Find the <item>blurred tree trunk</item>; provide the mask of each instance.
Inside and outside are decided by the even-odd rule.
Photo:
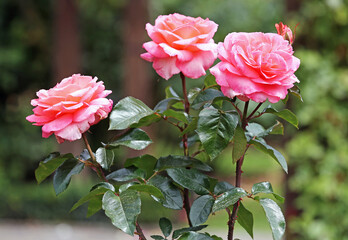
[[[128,96],[132,96],[141,100],[151,107],[152,107],[154,100],[153,90],[154,88],[152,80],[149,73],[149,63],[140,58],[140,54],[144,52],[142,45],[146,41],[146,33],[145,26],[148,21],[148,0],[128,0],[124,12],[124,31],[123,35],[124,37],[123,41],[124,47],[124,77],[123,81],[124,85],[124,93]],[[142,154],[138,151],[134,151],[130,150],[127,156],[133,156]],[[153,132],[151,128],[145,128],[146,132],[153,138]]]
[[[72,74],[81,72],[81,49],[78,24],[78,8],[75,0],[55,0],[53,5],[54,9],[53,34],[53,79],[55,83],[60,81],[64,78],[71,76]],[[82,139],[81,141],[69,142],[62,143],[59,147],[61,152],[70,152],[74,154],[80,153],[83,147]]]
[[[148,21],[148,0],[128,0],[125,7],[124,18],[124,45],[125,49],[124,62],[124,68],[125,72],[124,77],[124,84],[125,94],[133,96],[143,101],[150,106],[153,102],[153,88],[151,78],[149,77],[148,64],[147,62],[140,58],[140,54],[144,52],[142,45],[146,40],[146,33],[145,26]]]
[[[285,198],[285,213],[286,221],[288,224],[288,226],[290,226],[289,222],[290,224],[291,219],[300,215],[300,211],[299,210],[296,206],[296,200],[298,196],[298,193],[294,191],[290,188],[290,181],[294,173],[297,169],[298,166],[290,161],[289,166],[288,173],[286,176],[285,184],[286,189]],[[286,15],[291,16],[291,14],[298,11],[301,7],[301,0],[286,0]],[[289,227],[287,227],[286,232],[286,239],[289,240],[294,240],[298,238],[296,236],[293,230]],[[291,108],[292,104],[291,100],[291,96],[287,104],[287,108]]]

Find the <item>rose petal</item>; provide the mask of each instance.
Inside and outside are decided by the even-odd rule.
[[[43,131],[48,132],[52,132],[60,130],[68,126],[72,121],[72,115],[70,114],[66,114],[52,121],[45,124],[42,128]]]
[[[176,65],[176,59],[175,57],[171,57],[173,58],[154,59],[153,64],[153,66],[157,73],[162,77],[167,80],[175,74],[178,74],[180,71],[178,67]]]

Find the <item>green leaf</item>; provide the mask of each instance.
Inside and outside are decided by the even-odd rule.
[[[216,98],[219,97],[224,97],[223,93],[221,91],[214,89],[210,88],[200,92],[199,93],[195,99],[192,104],[192,108],[194,109],[198,109],[205,105],[205,104],[210,103]]]
[[[199,118],[193,118],[193,119],[187,126],[184,130],[184,131],[181,132],[180,136],[184,136],[183,135],[191,132],[197,129],[198,119]]]
[[[135,190],[140,192],[144,192],[149,194],[157,198],[164,199],[164,195],[162,193],[157,187],[150,185],[141,184],[137,184],[129,187],[127,188],[130,189]]]
[[[302,103],[303,101],[302,97],[300,93],[300,89],[297,85],[293,85],[295,86],[293,87],[290,89],[289,88],[289,93],[293,95],[298,98]]]
[[[94,191],[92,190],[99,188],[103,188],[108,189],[112,191],[115,191],[115,187],[111,184],[107,182],[101,182],[97,184],[92,187],[90,191]]]
[[[74,159],[74,156],[71,154],[60,155],[60,153],[56,152],[54,152],[49,155],[46,159],[40,162],[39,166],[35,171],[35,175],[36,179],[39,184],[49,176],[65,161],[70,158]]]
[[[68,186],[70,182],[72,176],[81,172],[84,167],[83,163],[74,158],[70,158],[64,162],[60,167],[58,167],[54,175],[53,180],[53,184],[56,195],[58,195],[65,190]]]
[[[80,153],[79,158],[85,161],[91,159],[91,157],[88,150],[86,149],[85,149]]]
[[[193,232],[186,232],[188,233],[184,233],[179,239],[180,240],[214,240],[214,239],[206,234],[199,233]]]
[[[97,188],[90,192],[85,196],[79,200],[79,201],[74,204],[70,211],[71,212],[75,210],[77,208],[83,204],[89,201],[93,198],[94,198],[99,195],[105,195],[103,194],[109,190],[110,189],[102,188]]]
[[[216,178],[209,177],[209,190],[211,193],[214,192],[215,186],[217,185],[218,181]]]
[[[152,114],[147,116],[140,119],[138,123],[135,123],[130,126],[130,128],[138,128],[151,125],[153,123],[160,121],[162,119],[161,116],[156,113],[154,113]]]
[[[270,113],[275,115],[285,120],[294,126],[298,129],[298,120],[295,114],[290,111],[291,110],[285,109],[281,111],[278,111],[272,108],[266,108],[264,112],[266,113]]]
[[[251,140],[254,137],[263,137],[268,135],[268,134],[263,126],[257,123],[248,123],[248,125],[246,127],[247,132],[246,135],[248,135]]]
[[[233,148],[232,155],[233,163],[237,162],[244,154],[247,146],[247,140],[244,131],[241,127],[238,126],[235,131],[235,133],[233,139]]]
[[[181,235],[188,232],[192,232],[199,231],[207,227],[209,225],[199,225],[201,226],[197,226],[185,228],[178,229],[174,231],[172,236],[174,240],[175,239],[177,238]]]
[[[159,240],[165,240],[165,238],[159,235],[152,235],[150,236],[152,239]]]
[[[165,89],[165,92],[166,98],[179,98],[179,96],[174,90],[171,86],[167,86]]]
[[[136,217],[140,214],[141,210],[141,200],[139,195],[136,191],[132,190],[126,190],[118,196],[112,191],[107,191],[104,195],[102,202],[102,207],[105,211],[105,213],[111,220],[113,225],[129,235],[133,236],[136,226]]]
[[[212,210],[212,209],[214,202],[214,198],[210,195],[205,195],[196,199],[193,203],[191,207],[189,217],[193,226],[196,226],[201,224],[205,222],[208,218]]]
[[[246,209],[242,203],[241,201],[240,203],[237,216],[237,220],[240,225],[244,228],[251,237],[253,240],[253,216],[251,212]]]
[[[89,200],[89,202],[87,212],[87,218],[91,217],[93,215],[98,212],[98,211],[102,209],[102,195],[97,195],[99,196],[95,196]]]
[[[103,147],[101,147],[97,149],[96,154],[96,161],[100,164],[102,168],[107,170],[112,166],[114,159],[114,153],[112,150],[108,150]]]
[[[274,192],[271,183],[267,182],[261,182],[259,183],[255,183],[252,188],[252,194],[256,195],[257,194],[262,193],[269,194],[273,194],[274,197],[278,200],[283,203],[284,202],[284,198],[279,195],[275,193]]]
[[[227,182],[218,182],[215,186],[214,190],[214,194],[217,195],[219,195],[223,193],[224,192],[226,192],[233,189],[234,188],[235,188],[234,186]]]
[[[87,218],[93,215],[97,212],[102,209],[102,202],[103,194],[98,194],[93,196],[88,200],[89,202],[87,212]],[[101,189],[105,189],[104,193],[108,190],[115,191],[115,187],[111,184],[107,182],[102,182],[93,186],[90,191],[92,192],[94,190]],[[74,209],[70,210],[71,211]]]
[[[201,89],[197,87],[190,89],[188,93],[188,99],[190,104],[194,103],[193,102],[201,91]]]
[[[281,153],[275,149],[264,142],[256,139],[255,140],[251,140],[250,143],[254,145],[260,150],[265,153],[269,155],[278,162],[285,172],[288,173],[288,168],[287,163],[285,159]]]
[[[173,181],[177,183],[181,186],[188,189],[192,190],[198,194],[198,195],[202,195],[209,194],[209,180],[208,176],[205,175],[198,171],[194,169],[179,168],[176,168],[172,169],[167,169],[167,172],[169,176],[173,179]]]
[[[216,82],[215,78],[212,74],[208,74],[206,78],[204,80],[204,86],[207,87],[213,86],[217,85],[218,88],[218,86]]]
[[[235,128],[238,122],[238,119],[236,115],[229,113],[224,113],[214,108],[204,108],[199,114],[199,118],[197,128],[197,132],[204,149],[211,159],[216,158],[224,148],[226,148],[233,136]]]
[[[146,105],[141,101],[135,98],[131,97],[126,97],[118,102],[114,107],[110,115],[110,123],[109,130],[122,130],[127,128],[131,126],[132,124],[137,123],[143,118],[150,115],[154,113],[154,111],[152,110]]]
[[[175,187],[175,186],[167,177],[159,176],[161,175],[157,175],[150,179],[149,184],[151,184],[155,186],[160,189],[163,194],[165,198],[164,200],[153,197],[156,201],[160,202],[163,206],[171,209],[178,210],[182,209],[183,205],[183,201],[181,193],[179,189]]]
[[[183,100],[179,98],[175,97],[171,98],[168,98],[161,101],[155,106],[154,111],[161,113],[162,113],[166,110],[170,108],[171,106],[175,105],[180,107],[180,109],[183,109]],[[176,104],[178,103],[182,103],[180,105]]]
[[[139,156],[134,158],[127,159],[124,164],[124,167],[129,167],[134,166],[140,169],[144,170],[144,171],[146,174],[146,178],[149,178],[153,173],[157,160],[156,158],[150,155],[146,154],[146,155]]]
[[[202,225],[198,226],[190,227],[178,229],[173,232],[172,238],[175,239],[182,235],[186,233],[199,231],[207,227],[209,225]]]
[[[241,198],[245,197],[248,194],[241,188],[236,187],[229,191],[225,192],[216,198],[215,202],[213,206],[213,212],[220,211],[218,210],[224,209],[234,204]]]
[[[128,188],[134,185],[139,185],[140,183],[133,181],[132,182],[128,182],[119,186],[118,192],[120,193],[127,190]]]
[[[224,240],[222,238],[215,235],[210,236],[214,239],[212,240]]]
[[[124,146],[137,150],[141,150],[146,148],[146,147],[152,143],[152,141],[147,134],[143,130],[139,129],[136,128],[131,130],[125,135],[115,141],[109,143],[104,147],[109,148],[113,148],[121,145]]]
[[[179,112],[171,109],[169,109],[165,110],[162,114],[166,117],[173,118],[187,124],[188,122],[187,118],[183,112]]]
[[[266,198],[264,199],[260,199],[260,203],[264,210],[269,223],[272,230],[273,239],[276,240],[281,240],[285,232],[286,222],[285,224],[285,219],[282,212],[280,208],[273,200]]]
[[[144,179],[146,174],[145,173],[143,170],[135,168],[136,167],[132,167],[128,168],[123,168],[115,171],[106,176],[107,179],[113,179],[111,180],[122,182],[131,180],[139,178]]]
[[[201,170],[202,171],[212,171],[213,169],[208,165],[197,159],[190,157],[186,156],[182,156],[171,155],[164,157],[160,157],[156,165],[156,171],[160,171],[171,168],[184,167],[190,167]]]
[[[251,191],[253,195],[260,193],[271,193],[271,194],[273,193],[273,189],[270,183],[268,182],[259,182],[261,183],[257,183],[252,186],[252,191]]]
[[[249,141],[255,137],[258,138],[262,138],[270,134],[278,134],[283,135],[284,133],[284,128],[282,124],[278,121],[275,122],[277,123],[267,129],[263,129],[265,128],[261,125],[257,123],[249,123],[246,128],[247,132],[246,134],[247,138],[248,142]]]
[[[278,121],[276,123],[265,131],[270,134],[275,134],[284,135],[284,128],[282,123]]]
[[[172,224],[170,220],[166,218],[162,217],[164,218],[160,218],[159,223],[160,228],[164,236],[167,237],[171,234],[172,230]]]

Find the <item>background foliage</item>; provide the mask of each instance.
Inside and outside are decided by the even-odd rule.
[[[313,0],[301,1],[294,11],[288,11],[288,2],[272,0],[216,1],[153,0],[149,2],[150,23],[159,15],[177,12],[194,16],[208,17],[220,25],[214,41],[222,41],[226,34],[233,31],[252,31],[275,32],[274,23],[282,21],[293,27],[299,23],[294,47],[296,51],[295,55],[301,59],[301,66],[297,74],[305,103],[301,104],[296,100],[290,102],[292,108],[300,120],[300,132],[288,126],[286,135],[290,136],[286,142],[279,143],[288,155],[288,161],[291,166],[287,192],[295,193],[294,206],[295,212],[289,211],[289,226],[295,239],[348,239],[347,199],[348,191],[347,181],[348,167],[348,107],[347,103],[348,81],[348,0]],[[40,159],[57,148],[54,139],[41,139],[40,128],[31,127],[24,119],[32,111],[28,103],[34,92],[41,88],[48,88],[52,86],[52,21],[53,1],[21,1],[1,0],[0,5],[0,110],[0,135],[0,189],[18,189],[10,193],[0,191],[0,218],[30,218],[53,219],[72,217],[79,218],[84,214],[70,215],[65,212],[82,194],[73,190],[65,193],[57,201],[51,188],[37,187],[34,181],[34,171]],[[123,50],[122,46],[123,8],[127,1],[103,1],[79,0],[81,38],[83,51],[83,70],[85,74],[97,75],[113,93],[112,99],[116,100],[121,98],[123,69],[122,62]],[[49,214],[41,208],[28,206],[47,206],[48,210],[58,203],[69,205],[55,208],[64,210]],[[221,160],[216,168],[227,172],[225,166],[230,166],[229,160]],[[263,173],[270,170],[258,167],[252,174],[261,178]],[[157,89],[161,89],[169,83],[161,80]],[[169,152],[175,147],[165,145],[160,147]],[[77,183],[76,189],[83,189],[83,181]],[[252,159],[245,168],[253,169]],[[180,83],[174,80],[169,84]],[[162,91],[155,94],[161,96]]]

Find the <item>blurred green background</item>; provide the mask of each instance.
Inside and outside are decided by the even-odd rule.
[[[299,131],[286,124],[285,137],[269,139],[286,155],[290,168],[289,175],[284,176],[277,164],[265,156],[251,150],[245,162],[243,179],[246,189],[252,182],[270,180],[277,190],[287,198],[284,209],[288,223],[287,239],[306,240],[348,240],[348,31],[348,0],[141,0],[81,0],[77,1],[69,0],[0,0],[0,165],[0,219],[45,220],[70,220],[87,221],[84,216],[86,209],[82,208],[70,214],[68,212],[74,202],[86,194],[95,179],[85,172],[82,177],[74,178],[71,187],[57,199],[49,180],[38,186],[33,175],[39,161],[49,153],[59,149],[63,151],[79,151],[79,143],[73,148],[57,145],[54,138],[42,139],[40,128],[31,126],[24,118],[31,113],[30,99],[34,98],[36,90],[53,87],[55,83],[75,72],[96,76],[105,83],[106,87],[113,90],[111,97],[115,102],[128,94],[138,97],[153,107],[156,101],[162,98],[164,87],[170,85],[180,90],[179,80],[175,77],[167,82],[159,78],[152,69],[150,64],[140,59],[139,54],[143,52],[140,44],[149,40],[144,29],[146,21],[152,23],[158,15],[177,12],[187,15],[208,18],[219,24],[219,28],[214,38],[216,42],[222,41],[227,34],[234,31],[246,31],[275,32],[274,23],[281,21],[293,28],[299,23],[296,30],[295,55],[301,59],[301,65],[296,74],[299,79],[304,103],[292,98],[287,106],[298,115],[300,123]],[[177,133],[157,131],[155,127],[148,130],[156,137],[150,151],[155,156],[179,152]],[[233,167],[230,163],[230,150],[228,149],[213,163],[219,177],[232,182]],[[146,204],[153,207],[143,208],[143,221],[157,221],[160,215],[181,215],[161,208],[153,204]],[[90,130],[94,133],[94,149],[106,136],[97,133],[105,130],[107,125],[106,121]],[[266,221],[262,214],[262,210],[250,205],[256,212],[256,228],[266,228]],[[216,227],[225,227],[226,215],[208,220]],[[107,219],[101,213],[87,220],[100,221]],[[200,84],[202,79],[189,81],[191,86]],[[118,154],[121,163],[126,153],[122,152]]]

